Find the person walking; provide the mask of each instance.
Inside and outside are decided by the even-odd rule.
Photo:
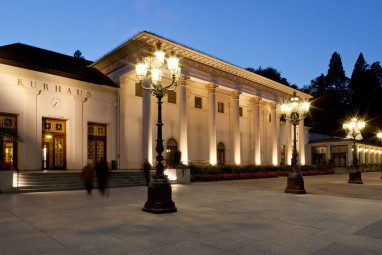
[[[150,176],[151,164],[149,163],[147,157],[144,162],[143,167],[144,172],[146,181],[146,186],[149,186],[150,180]]]
[[[88,197],[92,195],[93,184],[95,177],[95,170],[92,163],[92,160],[88,160],[87,165],[83,168],[82,175],[83,182],[84,182]]]
[[[107,183],[109,175],[109,171],[107,163],[104,159],[101,159],[101,161],[97,162],[96,167],[96,171],[97,175],[99,192],[102,194],[100,195],[104,195],[107,189]]]

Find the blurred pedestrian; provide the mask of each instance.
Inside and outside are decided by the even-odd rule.
[[[101,161],[97,162],[96,167],[96,171],[98,183],[98,188],[101,195],[104,195],[107,189],[107,183],[109,175],[109,169],[107,163],[104,159],[101,159]]]
[[[95,170],[92,163],[92,160],[89,159],[86,166],[83,169],[82,174],[82,178],[86,188],[88,197],[92,195],[93,184],[95,177]]]
[[[149,163],[147,157],[144,162],[143,167],[144,172],[146,181],[146,186],[149,186],[150,180],[150,176],[151,164]]]

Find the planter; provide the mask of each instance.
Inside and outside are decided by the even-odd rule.
[[[13,171],[11,170],[3,170],[5,171],[0,171],[0,193],[9,193],[13,192]]]
[[[166,169],[164,174],[167,175],[168,179],[172,182],[170,183],[185,184],[191,183],[190,182],[190,169]]]

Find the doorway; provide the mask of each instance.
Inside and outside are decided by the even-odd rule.
[[[102,124],[92,123],[88,123],[88,159],[92,161],[93,165],[104,160],[106,161],[106,129],[106,125]]]
[[[66,170],[66,121],[64,120],[43,118],[42,125],[43,125],[42,130],[42,170]]]
[[[217,161],[218,165],[225,165],[225,147],[223,143],[221,142],[219,142],[217,146]]]

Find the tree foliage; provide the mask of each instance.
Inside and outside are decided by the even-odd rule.
[[[1,127],[0,128],[0,137],[5,137],[9,138],[14,141],[18,142],[22,142],[22,139],[18,134],[17,130]]]
[[[276,69],[272,67],[263,68],[260,66],[256,69],[249,67],[245,69],[249,71],[250,71],[280,83],[285,85],[290,86],[297,89],[297,86],[293,84],[293,85],[288,82],[287,79],[281,76],[281,72],[280,72]]]
[[[83,56],[81,51],[80,50],[76,50],[73,56],[76,58],[83,60],[85,60],[85,57]]]
[[[382,99],[382,68],[379,62],[375,62],[370,67],[366,62],[361,52],[355,64],[351,79],[347,78],[343,69],[342,62],[339,54],[335,51],[330,60],[328,71],[326,75],[322,74],[311,81],[310,85],[303,87],[304,91],[314,96],[310,118],[308,120],[314,128],[320,131],[324,130],[333,135],[343,135],[342,124],[345,120],[353,116],[367,120],[369,128],[365,130],[365,136],[366,140],[372,141],[377,131],[382,125],[382,119],[380,115],[380,110],[382,106],[381,97]]]

